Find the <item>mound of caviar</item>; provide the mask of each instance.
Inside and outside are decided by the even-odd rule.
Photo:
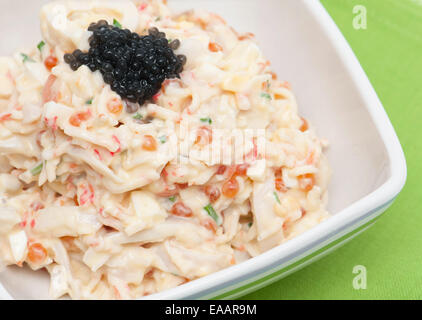
[[[141,36],[129,30],[110,25],[104,19],[96,23],[91,24],[88,30],[94,32],[89,39],[90,48],[88,53],[78,49],[71,54],[64,55],[65,62],[69,64],[72,70],[76,71],[81,65],[87,65],[92,72],[99,70],[103,76],[104,82],[110,85],[112,90],[131,103],[137,103],[141,105],[158,93],[164,80],[178,77],[183,70],[183,66],[186,62],[186,56],[182,55],[176,56],[174,52],[180,45],[180,40],[168,41],[164,33],[155,28],[148,29],[148,35]],[[132,106],[130,112],[136,111]]]

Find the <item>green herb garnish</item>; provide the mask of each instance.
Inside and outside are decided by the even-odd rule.
[[[157,22],[161,20],[161,17],[160,16],[156,18],[155,21]]]
[[[43,41],[41,41],[37,46],[37,47],[41,53],[43,47],[45,46],[45,42]]]
[[[39,175],[41,172],[43,167],[43,163],[39,164],[39,165],[35,167],[30,171],[33,176]]]
[[[248,225],[249,228],[251,228],[253,223],[251,222],[249,222]]]
[[[211,126],[212,122],[212,119],[208,117],[206,118],[201,118],[200,121],[206,123],[210,124]]]
[[[277,202],[277,203],[281,204],[280,200],[277,193],[274,191],[274,196]]]
[[[23,61],[24,63],[27,62],[35,62],[32,58],[27,55],[23,53],[21,53],[22,59],[23,57]]]
[[[114,19],[113,20],[113,25],[116,27],[121,29],[122,27],[122,26],[118,20]]]
[[[211,204],[208,204],[204,209],[208,214],[217,224],[217,225],[221,225],[221,222],[218,215],[214,209]]]
[[[175,202],[176,200],[176,196],[172,196],[170,198],[169,196],[169,200],[172,202]]]
[[[166,136],[161,136],[163,137],[159,137],[159,140],[162,144],[166,143],[167,139]]]
[[[133,119],[140,120],[144,117],[141,115],[142,114],[137,113],[133,116]]]
[[[91,100],[87,100],[86,103],[87,105],[91,105],[93,101],[93,99],[89,99]]]
[[[266,93],[261,93],[261,97],[266,98],[266,99],[271,100],[272,98],[270,94]]]

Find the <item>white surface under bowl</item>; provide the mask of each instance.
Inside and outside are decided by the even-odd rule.
[[[331,18],[317,0],[170,0],[169,4],[177,11],[193,8],[201,8],[221,14],[225,19],[239,31],[255,33],[262,48],[280,79],[291,81],[299,104],[299,110],[317,129],[319,135],[328,139],[331,145],[327,153],[333,172],[330,188],[329,209],[333,217],[302,235],[253,259],[176,288],[148,297],[158,299],[215,298],[233,298],[268,284],[299,268],[338,246],[373,223],[374,219],[388,207],[403,187],[406,177],[406,164],[402,149],[392,126],[380,102],[355,56]],[[9,54],[23,45],[35,45],[40,40],[38,12],[40,7],[47,0],[0,0],[0,54]],[[33,299],[47,298],[48,276],[42,272],[34,272],[13,267],[0,274],[0,298]]]

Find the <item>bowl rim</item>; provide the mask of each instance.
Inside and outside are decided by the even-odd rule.
[[[239,280],[244,277],[253,278],[258,275],[267,267],[279,261],[282,257],[295,256],[301,250],[305,248],[315,246],[315,242],[322,241],[324,235],[338,233],[347,226],[374,214],[376,210],[393,201],[402,189],[406,181],[407,171],[405,156],[397,135],[373,87],[354,53],[339,29],[320,1],[310,0],[301,0],[305,7],[321,26],[324,33],[329,39],[362,98],[364,105],[368,111],[384,145],[389,162],[390,175],[386,182],[369,194],[339,212],[327,220],[295,238],[254,258],[183,285],[158,293],[149,296],[142,299],[182,299],[188,297],[196,296],[202,292],[225,285],[229,286],[237,283],[236,279]],[[14,299],[0,282],[0,299]]]

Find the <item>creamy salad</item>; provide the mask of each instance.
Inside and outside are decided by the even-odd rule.
[[[296,101],[288,82],[279,80],[251,34],[239,34],[218,15],[197,10],[178,14],[171,13],[164,0],[138,1],[53,1],[41,9],[42,41],[33,48],[0,60],[0,269],[11,265],[28,266],[33,270],[46,269],[51,277],[49,294],[53,298],[68,296],[74,299],[132,299],[169,289],[250,259],[295,237],[327,218],[327,188],[330,172],[322,152],[328,143],[317,136],[310,123],[299,115]],[[87,53],[93,40],[89,25],[101,21],[145,36],[149,30],[163,32],[169,43],[177,39],[173,52],[184,60],[183,71],[177,76],[166,78],[158,92],[141,106],[124,99],[108,85],[100,71],[92,71],[86,64],[74,68],[63,58],[78,49]],[[218,152],[233,149],[233,134],[243,138],[241,151],[225,157]]]

